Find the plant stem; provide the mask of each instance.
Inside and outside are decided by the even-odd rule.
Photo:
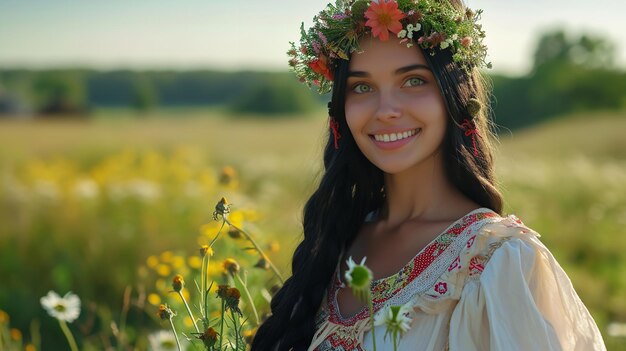
[[[225,222],[226,222],[231,226],[240,231],[252,244],[255,248],[261,255],[269,264],[271,268],[281,282],[281,284],[284,284],[284,280],[281,275],[277,268],[274,265],[267,255],[265,254],[261,248],[252,237],[251,235],[242,229],[234,225],[226,219],[225,218]]]
[[[246,294],[248,301],[251,307],[256,321],[256,322],[257,327],[260,323],[260,320],[256,308],[252,299],[252,297],[246,285],[238,274],[235,274],[235,276],[242,286],[244,291]]]
[[[225,307],[225,303],[224,299],[220,299],[222,300],[221,317],[220,331],[219,338],[219,350],[222,350],[222,343],[223,333],[224,319]]]
[[[66,339],[67,339],[69,344],[72,351],[77,351],[79,350],[75,340],[65,321],[59,319],[59,323],[62,330],[65,335]]]
[[[187,302],[182,293],[182,291],[178,291],[179,296],[180,296],[184,303],[186,307],[188,313],[197,332],[200,333],[200,331],[197,325],[194,317]]]
[[[240,336],[239,334],[240,332],[238,327],[238,323],[236,315],[236,312],[232,309],[231,308],[231,312],[233,319],[233,323],[235,330],[235,342],[236,348],[235,346],[235,351],[239,351],[239,340]]]
[[[218,238],[220,233],[224,226],[227,221],[225,218],[222,222],[222,224],[216,235],[212,240],[208,246],[209,246],[211,249],[213,245]]]
[[[376,338],[374,322],[373,309],[373,304],[371,296],[368,296],[368,301],[369,313],[370,317],[371,327],[373,346],[373,350],[376,351]]]
[[[397,351],[397,334],[395,331],[393,334],[393,341],[394,347],[394,351]]]
[[[205,294],[207,277],[206,276],[208,268],[207,265],[207,261],[208,253],[202,258],[201,277],[201,312],[204,322],[205,318],[205,317],[208,313],[205,309]]]
[[[177,345],[177,347],[178,351],[182,351],[182,349],[173,323],[172,317],[169,318],[170,325],[174,334]]]

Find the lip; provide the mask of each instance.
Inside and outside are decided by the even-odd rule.
[[[421,134],[422,130],[421,128],[417,133],[407,138],[399,140],[387,142],[379,141],[375,140],[374,135],[369,135],[371,140],[373,141],[376,146],[382,149],[386,150],[390,150],[397,149],[409,143],[414,140],[417,136]],[[382,133],[378,132],[375,134],[389,134],[387,133]]]

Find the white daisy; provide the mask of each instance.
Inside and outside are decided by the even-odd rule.
[[[412,308],[408,303],[401,306],[386,306],[376,314],[375,318],[374,325],[385,325],[387,329],[386,328],[385,339],[388,334],[395,335],[402,335],[410,329],[410,326],[412,319],[408,316]]]
[[[40,299],[41,304],[51,316],[59,320],[70,322],[70,323],[77,319],[80,314],[80,298],[76,295],[70,292],[66,293],[64,297],[60,297],[55,291],[49,291],[48,294]]]

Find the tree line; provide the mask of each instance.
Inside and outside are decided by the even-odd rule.
[[[104,107],[131,107],[141,113],[160,107],[193,106],[223,106],[234,113],[253,113],[260,116],[278,116],[305,112],[328,101],[330,96],[320,96],[299,83],[290,72],[261,72],[255,71],[223,72],[211,70],[183,71],[102,71],[83,69],[27,70],[0,70],[0,114],[24,110],[48,116],[73,114],[88,117],[90,109]],[[510,128],[524,127],[557,115],[571,112],[602,109],[626,109],[626,73],[615,66],[615,46],[601,36],[585,35],[570,37],[562,30],[554,30],[541,36],[534,52],[532,70],[526,75],[518,77],[490,74],[494,97],[492,106],[497,124]]]

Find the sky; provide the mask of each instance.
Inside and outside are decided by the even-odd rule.
[[[253,69],[278,71],[287,69],[287,52],[290,41],[299,41],[299,23],[312,24],[312,18],[330,1],[324,0],[126,0],[75,1],[66,0],[0,0],[0,68],[16,68],[83,67],[107,70],[120,68],[143,69],[211,69],[230,70]],[[532,54],[539,34],[553,28],[563,28],[574,37],[586,33],[608,37],[617,47],[617,64],[626,68],[626,26],[623,21],[623,15],[626,11],[626,0],[601,0],[590,2],[571,0],[466,0],[466,4],[473,9],[483,9],[482,23],[487,35],[485,42],[489,48],[488,60],[492,61],[494,72],[517,75],[526,73],[530,67]]]

